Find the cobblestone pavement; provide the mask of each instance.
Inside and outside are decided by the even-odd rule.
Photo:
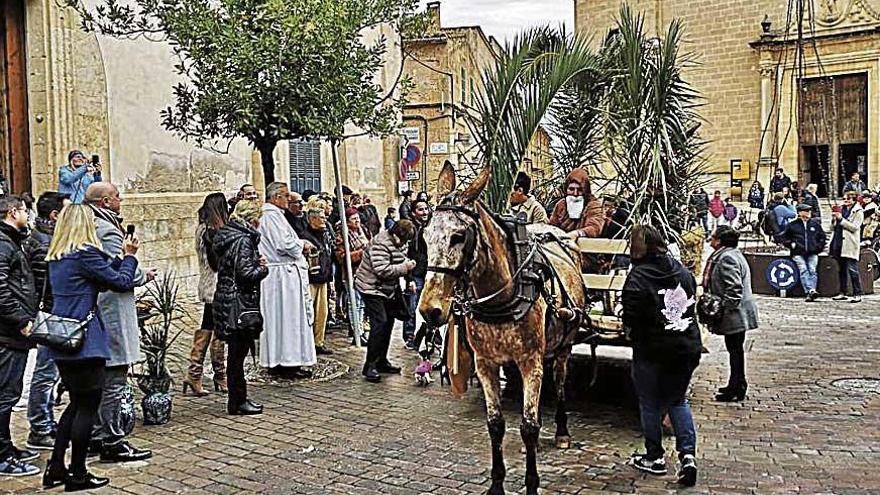
[[[426,389],[417,388],[409,376],[393,377],[378,385],[366,384],[354,371],[332,382],[253,385],[250,395],[267,407],[264,415],[255,417],[229,417],[224,414],[224,397],[215,394],[202,398],[175,396],[173,419],[169,425],[137,428],[132,442],[153,449],[156,457],[147,463],[124,465],[91,464],[94,472],[112,477],[112,485],[102,493],[152,494],[156,493],[389,494],[455,494],[484,492],[489,474],[489,444],[479,389],[458,400],[436,384]],[[880,378],[880,296],[870,296],[860,305],[760,298],[762,327],[748,339],[749,397],[741,404],[715,404],[710,398],[726,376],[726,357],[718,337],[709,342],[712,353],[706,356],[695,377],[691,399],[699,434],[700,484],[686,493],[763,494],[880,494],[880,397],[875,386],[862,386],[860,394],[834,387],[836,379],[864,377]],[[599,386],[589,394],[581,394],[571,413],[572,448],[563,452],[552,447],[552,407],[547,407],[539,463],[543,493],[675,493],[674,476],[648,477],[624,465],[627,456],[641,446],[637,418],[623,367],[603,366]],[[504,441],[509,473],[506,484],[509,493],[523,493],[524,473],[515,403],[506,403],[508,433]],[[0,493],[35,493],[40,479],[0,480]],[[338,358],[359,371],[361,352],[347,346],[338,334],[332,339]],[[396,361],[412,363],[413,355],[403,351],[397,336],[393,345]],[[14,436],[24,443],[24,413],[15,413]],[[581,372],[570,383],[575,390],[586,387]]]

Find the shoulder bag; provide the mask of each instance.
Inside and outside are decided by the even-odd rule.
[[[232,288],[234,296],[231,303],[230,310],[228,315],[227,328],[239,334],[249,331],[254,338],[262,331],[264,322],[260,309],[258,300],[256,308],[243,300],[241,290],[236,281],[237,265],[239,261],[241,248],[236,251],[232,279]]]
[[[704,279],[704,293],[697,299],[696,309],[699,321],[711,328],[716,328],[721,322],[723,314],[723,309],[722,298],[709,292],[711,281],[712,273],[714,269],[715,259],[710,258],[706,268],[706,275]]]
[[[39,306],[40,309],[33,324],[33,330],[29,337],[31,341],[39,345],[43,345],[58,353],[73,354],[78,352],[83,346],[89,322],[95,317],[95,310],[90,311],[84,320],[58,316],[47,312],[43,311],[43,301],[49,276],[47,271]]]

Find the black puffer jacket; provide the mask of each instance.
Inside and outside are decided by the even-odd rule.
[[[245,336],[229,326],[237,297],[245,308],[260,310],[260,282],[269,275],[268,268],[259,266],[258,260],[260,255],[258,249],[261,234],[238,219],[232,219],[215,234],[213,240],[213,249],[218,261],[218,279],[213,301],[213,315],[218,338],[225,340],[233,338],[255,338],[261,329],[254,329]]]
[[[623,324],[628,331],[633,344],[634,359],[646,359],[663,362],[675,362],[684,358],[699,359],[701,352],[701,338],[696,316],[696,283],[694,277],[678,262],[667,256],[653,256],[640,262],[634,262],[623,288]]]
[[[21,245],[26,235],[4,222],[0,222],[0,346],[21,350],[32,349],[33,345],[20,332],[28,323],[33,321],[37,312],[36,294],[33,275]]]
[[[415,228],[415,237],[409,242],[407,254],[408,258],[416,261],[416,266],[408,275],[409,280],[415,277],[424,279],[426,277],[428,264],[427,247],[424,237],[424,230],[425,226],[417,222],[414,222]]]

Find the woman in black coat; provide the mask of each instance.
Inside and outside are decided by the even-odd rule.
[[[678,476],[679,484],[692,487],[696,482],[697,470],[695,461],[696,431],[686,395],[692,375],[701,357],[701,338],[695,312],[696,282],[692,274],[677,261],[668,256],[668,249],[662,234],[652,226],[637,225],[633,228],[631,254],[633,267],[626,279],[622,292],[623,312],[623,324],[630,336],[633,348],[632,377],[638,399],[646,453],[633,455],[629,464],[640,470],[659,476],[667,472],[662,442],[661,420],[667,412],[672,420],[681,467]]]
[[[218,261],[218,279],[213,301],[214,326],[217,337],[227,342],[227,381],[228,393],[227,410],[230,415],[250,415],[262,413],[262,406],[248,399],[243,365],[248,352],[254,350],[254,341],[262,331],[263,321],[260,311],[260,285],[262,280],[268,276],[267,260],[259,254],[258,247],[261,236],[257,230],[262,212],[259,204],[254,201],[239,201],[231,216],[229,222],[218,230],[214,237],[213,249]]]

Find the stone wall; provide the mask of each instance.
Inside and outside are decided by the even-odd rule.
[[[141,248],[138,255],[142,266],[159,269],[163,271],[174,270],[184,284],[192,289],[196,287],[198,275],[198,264],[195,252],[194,232],[197,225],[197,211],[206,195],[205,193],[152,193],[123,195],[122,210],[125,224],[134,224],[141,243]]]

